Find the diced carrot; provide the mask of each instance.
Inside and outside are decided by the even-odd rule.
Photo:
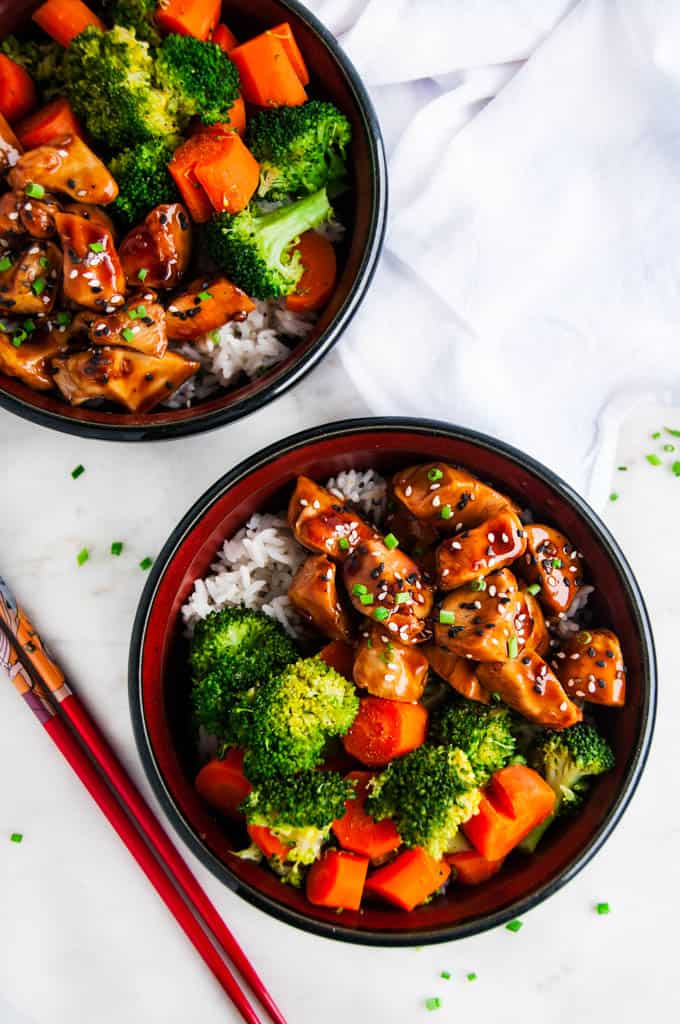
[[[9,123],[14,123],[29,113],[35,106],[37,102],[37,93],[33,82],[27,71],[20,65],[5,55],[0,53],[0,111]]]
[[[350,730],[342,740],[347,752],[366,765],[379,766],[420,746],[425,740],[428,718],[427,710],[421,704],[411,704],[375,697],[361,698],[359,711]]]
[[[213,759],[200,770],[195,780],[195,788],[205,801],[216,810],[228,816],[233,817],[238,815],[238,807],[251,791],[252,787],[243,770],[244,751],[236,748],[230,748],[223,759]]]
[[[212,42],[219,46],[227,54],[239,44],[232,31],[224,23],[220,23],[216,28],[212,36]]]
[[[555,801],[554,792],[538,773],[524,765],[512,765],[495,773],[483,791],[478,811],[462,827],[466,837],[483,857],[489,860],[503,859],[535,827],[552,813]]]
[[[345,814],[333,823],[332,830],[341,846],[351,851],[366,856],[373,861],[380,860],[401,845],[401,838],[393,822],[388,819],[377,822],[365,811],[368,783],[373,776],[370,772],[355,771],[350,773],[347,778],[356,782],[355,797],[345,802]]]
[[[68,47],[73,38],[91,25],[103,31],[106,27],[99,17],[81,0],[46,0],[32,15],[33,20],[49,35],[57,42],[63,46]]]
[[[247,832],[252,840],[267,858],[276,857],[282,861],[286,859],[289,849],[267,826],[247,825]]]
[[[202,40],[207,40],[218,24],[221,11],[221,0],[166,0],[156,8],[155,17],[156,24],[165,32],[193,36]]]
[[[244,209],[257,189],[260,171],[259,164],[245,145],[238,134],[233,132],[225,136],[210,137],[213,146],[206,150],[194,166],[194,174],[215,210],[219,212],[225,211],[236,213]]]
[[[435,861],[423,848],[418,847],[404,851],[388,864],[375,871],[366,881],[365,892],[378,896],[404,910],[411,911],[439,889],[449,877],[451,870],[446,861]]]
[[[298,78],[303,86],[308,85],[310,79],[308,70],[301,52],[296,41],[289,23],[285,22],[271,29],[267,30],[267,34],[273,36],[281,42],[296,73]]]
[[[478,885],[489,879],[499,871],[504,862],[504,858],[493,860],[488,860],[475,850],[469,850],[447,855],[443,858],[455,872],[455,881],[467,885]]]
[[[319,652],[319,656],[330,666],[351,682],[353,678],[352,673],[355,653],[354,648],[348,644],[341,641],[331,641]]]
[[[208,152],[207,144],[217,141],[202,133],[190,138],[176,149],[168,166],[169,171],[175,182],[194,221],[199,223],[208,221],[213,214],[213,207],[205,191],[196,176],[195,169],[198,162]]]
[[[236,64],[241,80],[241,90],[245,100],[256,105],[267,107],[300,105],[307,100],[307,95],[282,42],[274,36],[265,32],[230,51],[230,59]]]
[[[359,910],[369,863],[367,858],[343,851],[329,850],[312,865],[308,873],[306,883],[306,894],[309,901],[315,905],[348,910]]]
[[[315,231],[309,230],[301,236],[294,250],[299,252],[304,271],[295,291],[286,297],[286,308],[296,312],[318,310],[326,304],[333,292],[337,273],[337,264],[334,247],[326,238]]]
[[[24,147],[28,149],[47,144],[66,136],[74,136],[83,137],[83,130],[70,105],[66,98],[61,97],[56,99],[21,121],[16,127],[17,134]]]

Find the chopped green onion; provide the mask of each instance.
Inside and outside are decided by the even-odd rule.
[[[613,492],[609,495],[609,499],[612,503],[613,502],[617,501],[619,499],[619,495],[617,492]]]
[[[147,556],[139,564],[139,566],[142,571],[147,571],[151,567],[153,563],[153,559]]]
[[[356,595],[368,594],[368,589],[366,585],[358,583],[355,583],[352,588],[352,594]]]
[[[552,561],[552,568],[562,568],[563,564],[562,560],[559,558],[553,558]]]
[[[89,552],[87,548],[83,548],[77,555],[77,562],[80,567],[89,559]]]
[[[3,257],[0,261],[0,272],[6,271],[10,269],[12,265],[12,260],[8,257]]]
[[[441,1008],[441,999],[438,997],[430,997],[425,1000],[425,1006],[427,1010],[432,1011]]]
[[[619,471],[627,471],[628,469],[628,467],[624,465],[621,465],[617,467]]]
[[[127,313],[128,318],[133,320],[137,318],[137,313],[135,309],[130,309],[126,311]]]
[[[22,842],[23,838],[23,834],[15,832],[10,835],[10,841],[17,844]]]
[[[147,268],[141,268],[138,272],[137,276],[139,280],[143,282],[147,276],[149,272]]]
[[[539,593],[541,588],[539,583],[533,583],[527,587],[527,591],[530,595],[535,596]]]
[[[56,317],[57,323],[61,326],[66,326],[70,324],[72,317],[68,312],[59,312]]]
[[[374,604],[374,595],[366,593],[360,595],[360,603],[365,606]]]
[[[612,911],[608,902],[601,902],[596,904],[596,911],[598,915],[604,915],[608,914]]]
[[[384,607],[377,607],[374,612],[374,617],[379,621],[385,621],[389,616],[389,611]]]
[[[45,194],[45,188],[38,183],[30,182],[25,187],[25,194],[32,198],[41,199]]]
[[[523,926],[523,922],[518,919],[514,919],[505,925],[506,930],[510,931],[514,933],[519,932]]]
[[[410,592],[401,592],[396,594],[395,602],[398,605],[411,602],[411,596]]]
[[[28,333],[32,333],[36,328],[35,322],[30,318],[23,321],[23,329]]]
[[[22,329],[19,329],[11,335],[11,341],[13,346],[17,348],[25,341],[28,335],[26,331]]]
[[[449,625],[453,625],[455,622],[455,614],[453,611],[442,609],[440,609],[439,616],[439,620],[440,624]]]
[[[671,469],[673,473],[676,477],[680,477],[680,461],[676,461],[672,464]]]
[[[123,338],[128,342],[132,342],[135,336],[134,331],[130,328],[126,328],[121,332]]]
[[[118,541],[114,541],[111,545],[111,555],[116,556],[120,556],[123,550],[123,542]]]
[[[671,428],[665,427],[664,426],[664,430],[669,434],[674,437],[680,438],[680,430],[676,430]]]
[[[350,545],[348,540],[345,536],[338,539],[338,545],[341,550],[348,550]]]
[[[206,301],[212,298],[212,294],[208,291],[203,291],[198,294],[198,298],[203,301]]]
[[[487,585],[485,579],[479,578],[470,582],[470,589],[474,591],[482,591],[486,590]]]
[[[588,630],[583,630],[576,634],[576,639],[579,644],[584,645],[591,643],[592,639],[592,635]]]
[[[467,980],[469,981],[473,981],[477,980],[477,975],[475,972],[471,972],[466,975]]]
[[[136,309],[136,315],[139,317],[145,317],[146,315],[146,309],[144,305],[139,305]]]
[[[508,657],[512,659],[516,658],[519,650],[517,637],[513,636],[508,639],[507,644],[507,649]]]
[[[81,464],[80,464],[74,468],[71,473],[72,479],[76,479],[82,475],[85,471],[85,467]]]
[[[393,533],[388,533],[384,539],[385,546],[390,550],[397,548],[399,544],[398,540]]]
[[[366,639],[366,646],[368,649],[372,649],[373,643],[372,645],[372,640],[370,636],[369,635]]]
[[[444,474],[442,470],[436,467],[432,467],[427,474],[428,479],[433,482],[436,482],[442,478]]]
[[[100,242],[89,243],[89,248],[91,252],[97,253],[101,253],[105,251],[105,245]]]
[[[40,256],[39,259],[39,265],[44,269],[48,267],[49,265],[49,260],[44,256]]]
[[[440,972],[440,977],[445,980],[450,980],[451,978],[451,973],[445,970]]]
[[[36,296],[40,296],[44,291],[46,286],[46,282],[44,278],[38,277],[32,282],[31,286],[32,290]]]
[[[661,436],[661,432],[660,431],[656,431],[651,434],[652,439],[657,439]]]
[[[451,518],[453,514],[453,510],[449,504],[446,504],[440,508],[440,518],[447,520]]]
[[[676,447],[672,444],[668,443],[663,445],[663,450],[666,452],[674,452]]]
[[[649,464],[653,466],[658,466],[662,464],[662,461],[659,456],[654,453],[648,454],[645,457]]]

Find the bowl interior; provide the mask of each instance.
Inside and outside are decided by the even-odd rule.
[[[619,814],[641,768],[651,720],[653,664],[646,616],[631,576],[588,511],[557,490],[549,478],[481,439],[445,429],[389,426],[372,428],[329,428],[322,438],[305,444],[282,442],[275,457],[266,452],[235,472],[232,483],[220,482],[189,514],[160,557],[155,579],[150,580],[138,618],[131,664],[131,696],[140,745],[151,778],[179,830],[216,874],[260,906],[297,924],[338,937],[371,942],[416,943],[454,937],[496,923],[494,916],[541,899],[569,877],[601,842]],[[593,622],[614,628],[621,640],[628,669],[629,695],[625,708],[601,715],[601,723],[616,753],[616,768],[594,785],[582,815],[550,831],[535,857],[510,856],[502,873],[478,888],[450,887],[448,893],[408,915],[377,906],[341,914],[308,905],[302,892],[279,883],[268,871],[230,855],[245,842],[245,833],[216,819],[195,793],[192,781],[198,766],[189,729],[187,652],[178,613],[191,591],[193,580],[206,574],[222,541],[236,531],[254,511],[284,509],[294,478],[302,472],[322,481],[342,469],[374,467],[386,476],[405,464],[436,458],[460,463],[508,493],[523,507],[531,507],[536,518],[558,525],[583,552],[596,593],[592,598]],[[140,658],[135,657],[135,644],[141,645]]]
[[[60,429],[102,437],[113,435],[133,439],[154,436],[177,436],[226,422],[259,408],[263,402],[280,394],[312,366],[337,339],[354,311],[370,279],[382,238],[386,200],[384,158],[379,128],[370,102],[349,62],[323,27],[294,0],[223,0],[223,18],[241,40],[285,20],[290,23],[310,72],[309,96],[333,101],[346,115],[352,124],[352,142],[349,153],[350,189],[333,203],[338,217],[347,230],[344,242],[337,249],[339,271],[335,291],[308,337],[296,344],[283,362],[244,386],[224,391],[189,408],[175,410],[161,409],[143,415],[80,407],[71,407],[56,394],[33,391],[21,382],[0,373],[0,403],[21,414]],[[31,0],[7,4],[0,0],[0,37],[27,26],[30,12],[37,4]]]

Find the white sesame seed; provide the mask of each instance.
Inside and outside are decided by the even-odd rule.
[[[83,197],[87,195],[87,189],[79,189],[81,190],[77,190],[76,195],[79,197]]]
[[[396,677],[392,674],[390,674],[389,673],[384,675],[384,680],[387,682],[392,682],[394,679]]]
[[[39,246],[35,245],[30,248],[29,247],[28,253],[32,255],[35,254],[39,253],[41,251]]]
[[[569,572],[574,573],[575,573],[578,571],[578,567],[573,565],[569,567]]]
[[[487,534],[487,538],[489,542],[489,543],[493,543],[495,540],[495,535],[492,531]]]
[[[449,569],[443,569],[441,573],[441,577],[445,577],[449,575],[450,571]]]
[[[558,651],[556,655],[558,659],[562,660],[566,658],[566,653],[562,651]]]
[[[504,543],[508,543],[509,539],[507,534],[506,533],[502,533],[501,538]]]
[[[8,214],[8,219],[12,221],[18,220],[18,213],[15,211]]]
[[[25,202],[23,206],[23,209],[28,212],[32,212],[32,204],[29,202]]]
[[[453,541],[451,544],[451,548],[455,550],[460,550],[463,548],[462,547],[461,543],[457,541]]]
[[[588,690],[591,694],[592,693],[596,691],[596,685],[593,681],[588,684]]]
[[[299,502],[300,505],[304,507],[305,507],[308,505],[308,501],[305,499],[300,499]]]
[[[490,597],[495,597],[497,593],[497,589],[495,585],[490,585],[488,588],[488,592]]]
[[[567,710],[568,706],[567,702],[565,701],[560,704],[559,709],[560,711],[564,712]]]
[[[391,623],[388,623],[388,627],[391,631],[395,632],[398,631],[398,627],[397,623],[393,622],[389,622]]]
[[[584,691],[580,690],[576,690],[575,693],[577,697],[582,698],[585,696],[585,695]]]
[[[432,483],[430,486],[430,491],[434,491],[439,489],[442,486],[438,483]]]
[[[576,660],[580,659],[580,653],[577,652],[570,655],[570,660]]]
[[[75,279],[78,275],[78,270],[74,268],[70,271],[69,276],[70,279]]]
[[[398,671],[399,667],[397,663],[391,662],[390,661],[387,665],[388,668],[393,671]]]
[[[405,489],[404,493],[406,497],[408,497],[412,495],[413,489],[411,485],[408,485]]]
[[[437,495],[435,495],[432,500],[432,506],[435,508],[439,507],[441,503],[441,498]]]
[[[320,503],[318,499],[315,499],[312,504],[312,508],[319,509],[320,507]]]

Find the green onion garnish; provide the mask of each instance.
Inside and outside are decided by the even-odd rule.
[[[372,605],[374,602],[374,595],[366,593],[360,595],[360,603],[363,605]]]
[[[680,438],[680,430],[676,430],[671,428],[665,427],[664,426],[664,430],[669,434],[674,437]]]
[[[23,321],[23,329],[28,333],[32,333],[36,328],[35,322],[30,318]]]
[[[11,335],[11,341],[13,346],[17,348],[25,341],[28,335],[26,331],[22,329],[19,329]]]
[[[440,518],[447,520],[451,518],[453,514],[453,510],[449,504],[446,504],[440,508]]]
[[[598,915],[604,915],[608,914],[612,911],[608,902],[601,902],[596,904],[596,911]]]
[[[453,625],[455,622],[455,614],[453,611],[442,609],[440,609],[439,616],[439,620],[440,624],[447,625]]]
[[[385,621],[389,616],[389,610],[383,607],[377,607],[374,612],[374,617],[379,621]]]
[[[70,324],[72,317],[68,312],[58,312],[56,318],[57,323],[61,326],[66,326]]]
[[[680,477],[680,461],[676,461],[672,464],[671,469],[673,473],[676,477]]]
[[[450,980],[451,978],[451,973],[445,970],[440,972],[440,977],[445,980]]]
[[[523,926],[523,921],[516,919],[509,922],[505,925],[506,930],[510,931],[514,933],[520,931]]]
[[[39,265],[44,269],[48,267],[49,265],[49,260],[44,256],[40,256],[39,259]]]
[[[430,997],[425,1000],[425,1006],[427,1010],[432,1011],[441,1008],[441,999],[438,997]]]
[[[624,465],[621,465],[617,467],[618,469],[618,471],[627,471],[628,469],[628,467]]]
[[[203,291],[198,294],[198,298],[203,301],[206,301],[212,298],[212,294],[207,291]]]
[[[470,589],[474,591],[482,591],[486,590],[486,580],[482,578],[474,580],[470,583]]]
[[[661,436],[661,432],[660,431],[656,431],[651,434],[652,439],[657,439]]]
[[[559,558],[553,558],[552,561],[552,568],[562,568],[563,564],[562,560]]]
[[[80,464],[74,468],[71,473],[72,479],[76,479],[82,475],[85,471],[85,467],[81,464]]]
[[[3,257],[0,261],[0,272],[6,271],[10,269],[12,265],[12,260],[8,257]]]
[[[123,550],[123,542],[118,541],[114,541],[111,545],[111,555],[116,556],[120,556]]]
[[[385,546],[390,550],[397,548],[399,544],[398,540],[393,533],[388,533],[384,539]]]
[[[533,596],[537,595],[541,588],[539,583],[533,583],[527,587],[527,592]]]
[[[146,315],[146,309],[144,305],[139,305],[136,309],[136,315],[139,317],[145,317]]]
[[[352,594],[357,595],[367,594],[368,590],[367,586],[359,583],[355,583],[352,588]]]
[[[128,342],[132,342],[134,339],[134,331],[130,328],[126,328],[121,332],[123,338]]]
[[[338,545],[341,550],[348,550],[350,545],[348,540],[345,536],[338,539]]]
[[[23,838],[23,834],[15,832],[10,835],[10,841],[17,844],[22,842]]]
[[[619,499],[619,495],[617,492],[613,492],[609,495],[609,499],[612,503],[613,502],[617,501]]]
[[[662,461],[659,456],[654,453],[648,454],[645,457],[649,464],[653,466],[658,466],[662,464]]]
[[[40,296],[44,291],[46,286],[46,282],[44,278],[38,277],[32,282],[31,286],[32,290],[36,296]]]
[[[77,555],[77,562],[80,567],[89,559],[89,552],[87,548],[83,548]]]
[[[513,636],[508,639],[507,644],[507,651],[509,659],[513,659],[517,657],[519,648],[518,647],[518,642],[517,637]]]
[[[439,480],[443,477],[443,471],[436,467],[432,467],[427,474],[428,479],[433,482],[437,482]]]
[[[395,603],[398,605],[411,602],[411,596],[410,592],[401,592],[396,594],[395,599]]]
[[[147,571],[151,567],[153,563],[153,559],[147,556],[139,564],[139,566],[142,571]]]
[[[666,452],[674,452],[675,450],[675,446],[669,443],[663,445],[663,450]]]
[[[139,280],[143,282],[147,276],[149,271],[145,268],[141,268],[138,272],[137,276]]]
[[[471,972],[466,975],[467,980],[469,981],[473,981],[477,980],[477,975],[475,972]]]
[[[89,243],[89,248],[91,252],[97,253],[101,253],[105,251],[105,245],[100,242]]]
[[[45,194],[45,188],[38,183],[30,182],[25,187],[25,194],[32,198],[41,199]]]

